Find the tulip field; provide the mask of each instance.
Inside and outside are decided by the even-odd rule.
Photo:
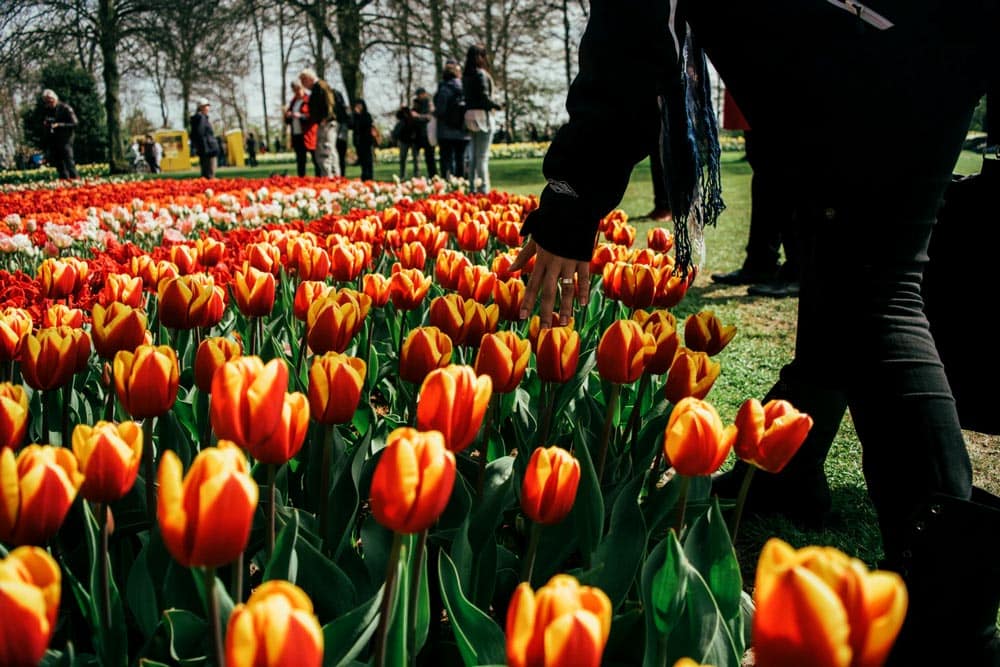
[[[812,420],[787,403],[747,400],[729,425],[710,403],[726,346],[738,332],[707,310],[679,319],[672,314],[694,277],[674,270],[671,232],[655,227],[642,239],[620,210],[605,218],[591,264],[590,298],[566,327],[540,328],[538,317],[519,319],[527,277],[511,270],[524,218],[538,205],[533,196],[465,194],[462,181],[418,180],[389,184],[277,177],[266,180],[90,181],[70,186],[6,186],[0,193],[0,665],[218,665],[241,666],[438,665],[586,666],[611,665],[739,667],[751,648],[755,665],[880,665],[906,615],[906,589],[896,575],[874,570],[830,547],[794,548],[775,538],[763,548],[754,582],[743,582],[733,545],[743,501],[711,497],[710,478],[731,452],[764,470],[780,470],[805,438]]]

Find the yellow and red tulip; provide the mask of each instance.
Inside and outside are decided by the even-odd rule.
[[[321,667],[323,660],[323,633],[313,610],[312,602],[300,588],[286,581],[270,580],[256,588],[246,603],[237,605],[230,614],[226,635],[225,660],[228,667]]]
[[[30,313],[26,310],[20,308],[6,307],[0,314],[0,362],[18,360],[23,346],[23,338],[32,331],[33,323]]]
[[[307,341],[310,348],[315,354],[323,354],[330,351],[344,352],[363,325],[364,317],[362,307],[357,301],[347,298],[339,298],[338,293],[332,292],[315,301],[310,308],[307,315]]]
[[[526,516],[537,523],[545,525],[551,525],[561,522],[571,510],[575,501],[580,479],[580,468],[578,460],[564,449],[554,446],[549,448],[540,447],[535,449],[528,463],[521,489],[521,506]]]
[[[143,432],[141,426],[134,422],[115,423],[99,421],[93,426],[81,424],[74,428],[72,436],[72,448],[85,479],[79,493],[85,498],[93,502],[107,503],[121,499],[130,491],[135,482],[142,456],[143,442]]]
[[[249,267],[247,271],[237,271],[232,282],[234,299],[240,312],[247,317],[261,317],[269,315],[274,306],[276,286],[275,278],[273,274]]]
[[[79,328],[83,326],[85,317],[83,310],[76,308],[72,308],[60,303],[56,303],[49,306],[43,314],[41,328],[65,326],[73,328]]]
[[[499,318],[504,321],[511,322],[519,321],[520,313],[526,290],[524,282],[520,278],[512,277],[504,281],[498,280],[494,283],[493,294],[493,299],[499,310]]]
[[[696,351],[702,351],[711,356],[715,356],[725,348],[736,334],[737,330],[735,326],[724,326],[714,313],[714,311],[701,311],[688,317],[685,323],[685,332],[684,337],[686,347]]]
[[[270,433],[281,427],[288,382],[288,369],[283,360],[275,359],[266,364],[258,357],[251,356],[238,358],[227,362],[214,374],[211,387],[212,399],[210,407],[210,418],[213,430],[220,439],[229,440],[248,450],[265,441]]]
[[[29,402],[27,393],[22,386],[9,383],[0,383],[0,448],[18,449],[24,441],[27,431],[29,411]]]
[[[145,312],[115,300],[106,307],[98,303],[93,306],[91,331],[95,350],[101,358],[111,360],[120,350],[133,351],[145,341],[147,320]]]
[[[104,286],[98,296],[98,301],[105,306],[117,302],[136,308],[142,307],[144,299],[143,284],[141,277],[118,273],[107,274]]]
[[[721,371],[721,365],[713,360],[704,352],[695,352],[684,347],[679,347],[669,369],[664,389],[664,393],[670,402],[676,404],[685,397],[704,398],[713,386]]]
[[[68,327],[54,327],[40,330],[37,334],[28,334],[24,337],[21,355],[21,370],[25,384],[37,390],[48,390],[63,386],[71,381],[74,374],[85,367],[90,354],[91,343],[89,335],[85,331]]]
[[[265,433],[261,439],[256,439],[247,447],[250,453],[259,463],[279,465],[288,461],[298,453],[302,446],[307,432],[310,413],[309,402],[304,394],[296,392],[285,394],[282,400],[280,418],[275,428]]]
[[[542,381],[549,382],[564,383],[570,380],[576,373],[579,360],[580,340],[579,334],[567,326],[542,329],[538,332],[536,351],[536,365],[539,377]]]
[[[397,265],[393,267],[392,274],[389,280],[389,298],[397,309],[406,311],[413,310],[421,304],[431,286],[431,280],[418,269],[397,269]]]
[[[336,353],[329,353],[314,358],[309,373],[309,404],[312,417],[318,422],[324,424],[336,424],[350,422],[360,401],[366,370],[366,363],[358,358]]]
[[[195,383],[200,391],[210,393],[212,388],[212,382],[216,372],[227,362],[242,356],[242,347],[240,343],[234,340],[220,337],[209,337],[201,342],[196,352],[194,368]]]
[[[158,285],[158,297],[159,301],[158,314],[161,323],[168,328],[177,329],[188,329],[213,326],[221,320],[225,307],[225,299],[223,289],[216,285],[213,278],[204,274],[190,274],[192,275],[161,279]]]
[[[470,366],[451,365],[430,371],[422,383],[418,399],[416,420],[417,428],[424,431],[436,430],[443,434],[447,448],[453,452],[461,451],[474,441],[481,426],[492,392],[492,382],[488,376],[478,376]]]
[[[705,476],[716,472],[728,455],[733,446],[737,434],[735,426],[724,427],[716,409],[708,403],[698,399],[689,397],[682,400],[676,404],[671,412],[664,434],[664,453],[668,462],[672,465],[678,474],[689,476]]]
[[[451,361],[453,346],[451,339],[437,327],[416,327],[408,335],[401,349],[400,364],[400,377],[404,380],[417,384],[422,383],[427,375],[433,370],[447,366]]]
[[[68,448],[32,444],[21,450],[16,457],[10,448],[0,449],[0,520],[0,541],[21,545],[31,544],[42,545],[58,531],[83,481],[76,458]]]
[[[385,306],[389,299],[389,279],[381,274],[367,273],[362,278],[362,285],[363,291],[372,301],[372,306],[381,307]]]
[[[515,390],[523,378],[530,358],[530,342],[520,338],[512,331],[502,331],[497,333],[487,334],[482,337],[475,362],[475,374],[482,376],[489,376],[493,384],[493,391],[500,394],[510,393]]]
[[[37,665],[43,660],[56,624],[61,594],[61,571],[59,565],[45,550],[38,547],[18,547],[0,562],[0,618],[4,619],[0,626],[0,665],[15,667]]]
[[[640,310],[633,313],[633,319],[642,325],[643,331],[652,335],[656,346],[656,350],[648,362],[646,371],[654,375],[658,375],[668,372],[680,346],[676,326],[676,319],[669,311],[661,310],[650,313]]]
[[[382,526],[399,533],[419,533],[431,526],[447,506],[455,480],[455,455],[445,447],[444,435],[436,431],[424,432],[406,427],[397,429],[388,435],[387,444],[375,469],[371,485],[370,507],[375,518]]]
[[[163,415],[172,408],[177,396],[179,385],[179,370],[177,358],[172,348],[168,346],[141,345],[133,352],[124,350],[117,353],[113,363],[113,372],[117,396],[126,412],[134,418],[141,419]]]
[[[619,384],[629,384],[636,381],[642,374],[656,350],[656,345],[652,335],[644,332],[640,324],[634,320],[617,320],[611,324],[602,336],[598,345],[596,354],[598,373],[606,380]]]
[[[800,448],[813,424],[811,417],[795,409],[789,402],[782,400],[772,400],[763,406],[757,399],[747,399],[739,409],[735,422],[738,434],[734,447],[737,456],[751,464],[772,473],[780,472]]]
[[[664,227],[652,227],[647,232],[647,246],[654,251],[661,253],[667,253],[673,248],[674,242],[673,233]]]
[[[87,273],[87,264],[81,260],[47,258],[39,265],[38,274],[38,279],[41,285],[43,294],[48,298],[59,299],[67,297],[75,293],[84,283]]]

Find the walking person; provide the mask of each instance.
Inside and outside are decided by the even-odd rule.
[[[78,123],[77,117],[73,109],[66,103],[60,101],[58,95],[50,89],[42,91],[42,101],[45,111],[44,125],[46,134],[44,139],[48,163],[55,168],[60,179],[78,179],[78,173],[75,165],[73,143],[75,129]]]
[[[143,151],[143,156],[150,168],[150,172],[154,174],[161,172],[161,164],[163,153],[163,149],[161,144],[155,140],[151,134],[145,135],[142,151]]]
[[[863,469],[877,514],[887,565],[905,579],[910,597],[906,621],[890,657],[889,665],[946,664],[992,667],[1000,664],[1000,638],[995,627],[1000,593],[1000,499],[972,486],[971,468],[953,397],[923,310],[921,281],[935,215],[964,140],[973,109],[984,92],[988,70],[997,68],[992,30],[1000,21],[995,4],[973,0],[871,0],[869,7],[854,3],[782,0],[764,4],[721,0],[670,0],[629,3],[593,0],[580,55],[581,68],[569,95],[570,121],[557,135],[543,164],[548,186],[521,230],[530,236],[512,271],[535,255],[536,262],[526,290],[524,317],[540,295],[542,327],[552,324],[555,296],[563,284],[558,320],[568,322],[574,298],[589,297],[589,265],[599,220],[621,200],[630,171],[659,132],[663,138],[680,267],[692,267],[693,232],[715,220],[721,210],[717,144],[702,47],[728,85],[757,137],[773,148],[777,173],[798,214],[803,253],[793,378],[784,376],[771,393],[798,406],[803,392],[831,392],[847,401],[863,451]],[[653,93],[665,101],[659,124],[634,111]],[[808,136],[819,160],[802,169],[801,139]],[[868,157],[873,146],[894,157],[892,170]],[[697,85],[682,69],[685,57],[700,73]],[[631,130],[609,138],[604,131],[613,121]],[[935,87],[935,105],[924,104],[928,82]],[[688,24],[697,40],[685,38]]]
[[[315,150],[316,143],[316,126],[310,122],[308,110],[308,92],[299,81],[293,79],[291,86],[293,95],[285,112],[285,122],[289,126],[291,137],[291,144],[296,157],[296,167],[298,176],[303,178],[306,174],[307,157]]]
[[[316,146],[313,152],[315,175],[325,177],[340,176],[340,167],[334,154],[337,131],[337,123],[335,115],[335,96],[329,84],[317,76],[315,70],[306,67],[300,74],[299,78],[305,89],[309,90],[308,114],[311,123],[316,126]]]
[[[447,178],[452,176],[460,178],[464,177],[465,151],[470,138],[465,128],[465,101],[462,86],[460,65],[456,60],[450,59],[445,64],[440,82],[434,97],[434,114],[437,119],[437,135],[440,158],[440,168],[442,177]]]
[[[347,168],[347,153],[348,141],[351,124],[351,114],[344,96],[339,90],[333,90],[334,96],[334,113],[337,124],[337,129],[335,147],[340,175],[346,176]]]
[[[414,110],[407,106],[402,106],[395,113],[396,122],[392,130],[392,137],[396,142],[399,153],[399,179],[406,180],[406,165],[408,157],[412,150],[413,162],[413,176],[419,176],[419,166],[417,146],[419,130]]]
[[[203,178],[215,178],[218,158],[221,148],[220,144],[214,133],[208,114],[210,109],[210,103],[206,98],[202,98],[197,101],[196,113],[190,117],[191,133],[191,141],[193,148],[199,159],[201,174]]]
[[[434,117],[431,97],[425,88],[419,87],[415,92],[412,109],[416,126],[416,140],[413,148],[415,164],[419,163],[418,153],[423,151],[427,177],[432,178],[437,174],[434,146],[430,142],[428,131],[430,120]],[[419,177],[419,170],[415,170],[414,175]]]
[[[471,134],[471,153],[469,163],[468,175],[471,192],[487,193],[490,189],[489,164],[489,154],[493,133],[492,111],[501,109],[502,105],[493,99],[494,85],[490,70],[488,58],[484,45],[469,46],[464,67],[462,83],[466,106],[465,119],[467,128]]]
[[[257,149],[258,143],[253,133],[248,133],[246,144],[246,148],[248,159],[249,167],[256,167],[258,163],[257,158]]]
[[[355,102],[353,109],[353,142],[358,158],[358,163],[361,169],[361,181],[367,181],[373,180],[374,149],[376,132],[371,114],[368,111],[366,103],[362,98]]]

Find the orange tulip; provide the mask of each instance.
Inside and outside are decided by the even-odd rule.
[[[241,450],[232,442],[220,440],[218,447],[204,449],[196,457],[186,476],[182,478],[182,463],[172,450],[164,450],[158,472],[159,491],[157,516],[165,545],[175,560],[185,567],[216,567],[234,561],[245,549],[257,504],[259,488],[250,475],[248,462]]]
[[[537,314],[530,318],[528,326],[528,337],[533,351],[537,351],[539,335],[542,330],[540,318]],[[564,327],[570,330],[575,330],[575,318],[570,317],[569,321]]]
[[[672,314],[664,310],[655,311],[650,313],[640,310],[633,313],[633,319],[642,325],[643,331],[652,335],[656,346],[656,350],[648,362],[646,370],[651,374],[658,375],[668,372],[679,347],[679,339],[676,328],[676,320]]]
[[[213,430],[220,439],[231,440],[244,449],[250,449],[266,440],[269,434],[281,426],[284,407],[284,399],[288,386],[288,369],[283,360],[275,359],[265,364],[259,357],[249,356],[227,361],[214,375],[211,387],[212,399],[210,407],[210,418]]]
[[[229,617],[225,648],[225,662],[230,667],[280,667],[293,665],[297,667],[321,667],[323,660],[323,632],[313,611],[312,602],[300,588],[286,581],[274,580],[264,583],[254,590],[246,604],[237,604]]]
[[[565,383],[572,379],[576,372],[579,360],[580,338],[577,332],[568,327],[554,327],[539,330],[536,349],[536,364],[538,375],[542,381],[549,382]]]
[[[169,250],[169,259],[177,268],[181,275],[188,275],[194,273],[198,270],[198,252],[196,247],[184,245],[174,245]]]
[[[366,363],[358,358],[336,353],[328,353],[314,358],[309,373],[309,400],[310,412],[316,421],[323,424],[331,424],[346,423],[351,421],[360,401],[366,372]]]
[[[626,223],[611,224],[604,232],[606,239],[611,242],[622,246],[630,247],[634,244],[636,235],[636,228]]]
[[[530,356],[530,343],[509,330],[487,335],[482,338],[475,362],[475,374],[482,376],[491,377],[494,392],[502,394],[513,392],[523,379]]]
[[[247,271],[236,271],[232,284],[234,300],[241,313],[247,317],[261,317],[269,315],[274,305],[276,285],[274,275],[249,267]]]
[[[44,543],[58,531],[83,481],[75,455],[67,448],[32,444],[21,450],[16,459],[12,450],[5,448],[0,451],[0,513],[0,541],[19,545]]]
[[[0,362],[20,359],[24,337],[32,331],[33,323],[30,313],[25,309],[9,307],[0,311]]]
[[[224,259],[226,250],[226,243],[210,237],[207,237],[196,240],[196,247],[199,264],[205,267],[211,267],[217,265]]]
[[[253,440],[248,446],[248,452],[260,463],[279,465],[288,461],[297,454],[303,445],[308,426],[310,411],[306,395],[296,392],[283,395],[279,421],[274,429],[262,434],[262,438]]]
[[[724,427],[720,418],[714,407],[700,399],[688,397],[676,404],[671,412],[665,431],[664,444],[664,454],[678,474],[690,476],[701,476],[713,474],[725,460],[733,446],[737,433],[735,426]]]
[[[201,342],[196,352],[194,368],[195,383],[199,390],[206,393],[211,393],[213,379],[217,371],[227,362],[242,356],[242,347],[239,342],[221,337],[209,337]]]
[[[0,618],[4,619],[0,626],[0,665],[16,667],[38,665],[43,658],[56,625],[61,594],[61,570],[55,560],[43,549],[36,547],[20,547],[15,549],[4,559],[0,560]]]
[[[143,432],[141,426],[134,422],[114,423],[99,421],[93,426],[81,424],[75,427],[72,436],[72,448],[85,479],[79,493],[87,500],[106,503],[118,500],[128,494],[135,482],[141,460],[143,444]]]
[[[141,278],[119,273],[107,274],[104,286],[98,294],[98,301],[106,306],[112,303],[119,302],[134,308],[142,307],[144,298],[143,289],[143,282]]]
[[[557,667],[563,665],[572,665],[580,667],[599,667],[610,630],[612,614],[612,605],[607,595],[598,588],[583,586],[572,576],[559,573],[537,591],[532,591],[529,583],[524,582],[516,588],[509,605],[506,620],[507,654],[508,664],[512,667]]]
[[[537,523],[545,525],[551,525],[561,522],[571,510],[575,501],[580,478],[580,466],[575,457],[564,449],[554,446],[547,448],[540,447],[535,449],[528,463],[521,489],[521,506],[526,516]]]
[[[497,280],[495,274],[486,267],[477,265],[464,268],[459,275],[456,291],[467,299],[471,299],[484,304],[490,300]]]
[[[428,309],[428,320],[430,326],[438,328],[448,336],[454,345],[460,345],[464,342],[465,322],[465,300],[462,296],[452,293],[432,299]]]
[[[372,304],[377,307],[383,307],[389,301],[389,279],[381,274],[368,273],[363,276],[362,281],[363,292],[372,300]]]
[[[524,282],[520,278],[512,277],[505,281],[497,280],[494,285],[493,292],[493,299],[499,310],[499,318],[508,322],[515,322],[520,320],[520,311],[526,290]]]
[[[413,310],[421,304],[431,285],[431,281],[418,269],[407,269],[397,268],[397,264],[393,269],[389,284],[389,298],[397,309],[406,311]]]
[[[456,289],[457,287],[459,278],[466,267],[471,267],[472,263],[465,255],[457,251],[449,250],[443,250],[436,256],[435,267],[435,278],[438,283],[446,289]]]
[[[461,451],[474,441],[481,426],[492,392],[492,382],[488,376],[478,376],[470,366],[450,365],[443,368],[432,370],[423,381],[419,394],[416,419],[417,428],[425,431],[436,430],[443,433],[447,448],[453,452]]]
[[[74,373],[85,368],[91,347],[90,338],[84,330],[65,327],[41,329],[37,334],[29,334],[24,337],[23,348],[21,354],[21,368],[24,382],[35,390],[47,390],[63,386],[71,381]]]
[[[499,240],[509,246],[520,246],[521,242],[520,229],[521,226],[519,222],[512,220],[503,220],[498,223],[496,231],[496,235]]]
[[[177,396],[179,385],[179,370],[177,358],[172,348],[165,346],[142,345],[137,348],[134,353],[124,350],[117,353],[113,363],[113,371],[117,395],[127,413],[137,419],[161,416],[172,408]]]
[[[782,400],[772,400],[762,406],[757,399],[747,399],[739,409],[735,422],[738,434],[734,447],[737,456],[758,467],[772,473],[780,472],[800,448],[813,424],[811,417],[795,409],[789,402]]]
[[[736,334],[737,330],[735,326],[724,326],[712,311],[702,311],[688,317],[685,323],[685,345],[690,349],[704,352],[713,357],[724,349]]]
[[[332,351],[344,352],[363,325],[364,316],[361,305],[356,301],[346,298],[338,300],[338,294],[332,292],[312,304],[307,315],[307,341],[310,348],[316,355]]]
[[[76,308],[70,308],[63,304],[56,303],[49,306],[43,314],[41,328],[45,328],[63,326],[74,328],[79,328],[83,326],[84,322],[84,314],[83,310]]]
[[[496,274],[498,282],[507,280],[511,278],[519,278],[521,274],[521,270],[511,271],[511,267],[519,252],[513,251],[507,252],[498,252],[494,258],[490,266],[492,272]]]
[[[375,468],[371,484],[370,506],[375,519],[384,527],[400,533],[419,533],[428,528],[435,522],[448,504],[455,479],[455,455],[446,448],[444,436],[436,431],[422,432],[405,426],[389,434],[387,444]]]
[[[763,667],[787,667],[803,665],[822,667],[876,667],[884,664],[903,623],[908,603],[906,587],[898,574],[885,571],[870,571],[859,559],[851,558],[834,548],[810,546],[797,550],[780,540],[773,538],[764,545],[758,564],[754,597],[756,605],[753,622],[753,645],[757,664]]]
[[[143,311],[116,301],[105,307],[98,303],[92,307],[92,325],[93,345],[98,355],[104,359],[113,359],[117,352],[121,350],[133,351],[145,341],[146,329],[146,315]]]
[[[37,277],[41,285],[44,296],[53,299],[59,299],[67,297],[79,290],[86,278],[86,263],[79,260],[70,261],[62,259],[48,258],[39,265]]]
[[[246,250],[246,265],[271,274],[277,276],[281,268],[281,253],[279,248],[273,244],[266,242],[251,243]]]
[[[459,222],[456,237],[457,242],[460,249],[467,252],[477,252],[484,249],[489,239],[489,230],[487,226],[471,220]]]
[[[400,363],[400,377],[404,380],[417,384],[423,382],[428,373],[435,369],[445,367],[450,363],[453,347],[451,339],[437,327],[416,327],[409,333],[401,349]]]
[[[396,257],[404,269],[414,269],[423,270],[426,264],[428,254],[426,249],[420,241],[413,241],[411,242],[402,244],[395,252]]]
[[[694,273],[692,272],[686,277],[674,273],[670,270],[664,270],[659,272],[659,278],[653,304],[656,308],[672,308],[678,304],[685,296],[688,288],[693,280]]]
[[[462,344],[474,348],[478,348],[484,335],[496,332],[499,320],[499,307],[495,304],[485,305],[472,300],[466,300],[464,305],[465,311],[465,318]]]
[[[213,278],[204,274],[192,274],[187,276],[161,279],[158,285],[159,308],[158,313],[160,321],[164,326],[174,329],[188,329],[213,326],[221,320],[225,306],[225,297],[222,288],[216,285]]]
[[[616,320],[602,335],[597,350],[597,369],[602,378],[617,384],[629,384],[635,382],[642,374],[656,350],[655,340],[652,335],[644,332],[640,324],[633,320]]]
[[[331,292],[333,288],[326,284],[318,281],[305,280],[300,282],[296,290],[293,303],[293,316],[300,321],[306,322],[309,309],[314,302],[323,298]]]
[[[619,300],[626,306],[630,308],[648,308],[654,301],[659,274],[658,270],[650,266],[620,262],[606,264],[603,270],[603,287],[605,295],[609,298]]]
[[[326,279],[330,274],[332,263],[329,254],[324,248],[310,244],[307,248],[303,249],[295,261],[294,266],[300,280],[314,280],[321,281]]]
[[[664,389],[665,394],[668,400],[676,405],[684,397],[704,398],[713,386],[721,371],[721,364],[713,362],[705,352],[695,352],[680,346],[670,367]]]
[[[678,660],[674,663],[673,667],[713,667],[709,665],[704,665],[688,657],[685,657]]]
[[[155,289],[159,281],[157,262],[150,255],[138,255],[130,258],[128,265],[128,272],[131,276],[140,278],[145,289]],[[175,271],[174,276],[179,275]]]
[[[366,264],[366,257],[363,248],[355,243],[340,242],[330,246],[329,251],[331,262],[331,275],[334,280],[340,282],[347,282],[355,280],[361,273]]]
[[[16,449],[23,443],[27,430],[29,411],[29,402],[27,393],[22,386],[9,383],[0,383],[0,450],[5,448]]]
[[[673,233],[664,227],[654,227],[647,230],[647,246],[654,251],[662,253],[667,253],[673,248],[674,242]]]
[[[623,246],[607,243],[600,243],[595,247],[590,264],[590,271],[591,275],[602,275],[605,268],[608,264],[618,262],[625,262],[628,256],[628,249]]]

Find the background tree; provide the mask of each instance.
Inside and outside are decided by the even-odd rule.
[[[60,98],[74,109],[79,123],[74,136],[74,151],[77,162],[81,164],[106,161],[108,133],[101,101],[93,76],[75,64],[51,64],[42,69],[39,92],[45,88],[55,91]],[[25,137],[30,144],[39,149],[45,146],[45,130],[43,124],[46,113],[39,96],[22,110]],[[123,143],[120,135],[116,143]]]

